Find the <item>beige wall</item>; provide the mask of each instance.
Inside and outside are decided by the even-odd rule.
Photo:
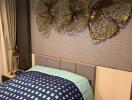
[[[115,37],[97,45],[95,45],[93,44],[89,34],[89,32],[87,29],[85,32],[81,33],[77,33],[78,35],[71,36],[65,35],[67,34],[63,35],[58,33],[53,30],[49,33],[51,33],[49,38],[45,38],[42,34],[38,32],[38,30],[37,26],[35,22],[35,17],[32,10],[31,15],[31,19],[32,45],[32,52],[34,53],[47,55],[52,56],[61,57],[88,63],[99,65],[108,66],[116,68],[119,68],[132,71],[132,29],[132,19],[130,22],[128,26],[124,29]]]

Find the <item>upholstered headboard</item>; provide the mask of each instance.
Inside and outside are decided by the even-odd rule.
[[[84,76],[90,80],[91,84],[91,85],[94,91],[95,83],[95,73],[96,67],[94,65],[83,63],[77,62],[62,58],[52,57],[47,56],[43,55],[35,55],[34,59],[35,65],[39,65],[55,68],[65,70],[75,73],[79,74],[80,75]]]

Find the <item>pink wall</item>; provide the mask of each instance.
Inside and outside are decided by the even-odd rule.
[[[53,30],[52,30],[49,38],[45,38],[42,34],[38,32],[38,29],[35,23],[35,17],[32,11],[31,15],[32,15],[31,19],[32,45],[32,52],[34,53],[47,55],[51,56],[60,57],[66,58],[83,62],[86,62],[94,64],[99,65],[116,68],[132,71],[132,19],[129,23],[127,27],[127,28],[121,30],[119,34],[115,37],[97,45],[95,45],[93,44],[89,34],[89,32],[87,29],[86,31],[75,36],[62,35],[57,33]]]

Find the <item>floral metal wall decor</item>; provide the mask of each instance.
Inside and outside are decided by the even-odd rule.
[[[38,0],[38,5],[36,7],[36,12],[35,10],[37,17],[36,18],[36,22],[38,26],[39,30],[39,32],[43,32],[47,37],[49,34],[49,32],[51,29],[55,24],[57,20],[59,12],[58,4],[59,0]]]
[[[43,34],[49,35],[51,29],[53,28],[59,32],[60,32],[72,35],[72,34],[76,34],[83,31],[87,28],[89,28],[91,38],[99,43],[102,41],[104,41],[111,38],[117,34],[119,32],[120,28],[124,28],[131,17],[132,11],[132,0],[34,0],[37,1],[35,10],[36,14],[36,22],[38,26],[39,31],[45,33]]]
[[[62,21],[60,25],[61,25],[61,30],[66,33],[71,34],[83,31],[87,26],[89,18],[90,14],[89,16],[89,12],[88,5],[90,4],[90,0],[64,0],[64,4],[62,10],[61,9],[62,15]]]
[[[91,15],[89,25],[90,34],[92,39],[97,40],[99,41],[97,42],[100,42],[110,38],[114,36],[118,33],[120,28],[124,28],[126,24],[131,16],[132,9],[132,5],[130,0],[107,0],[109,1],[101,0],[97,0],[99,1],[95,3],[91,9],[92,9],[91,11]]]

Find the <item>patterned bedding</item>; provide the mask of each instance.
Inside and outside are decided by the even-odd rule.
[[[63,78],[51,75],[50,75],[43,73],[35,71],[27,71],[29,72],[24,72],[24,73],[10,80],[5,82],[4,84],[0,85],[0,100],[84,100],[82,95],[78,88],[76,86],[73,82]]]

